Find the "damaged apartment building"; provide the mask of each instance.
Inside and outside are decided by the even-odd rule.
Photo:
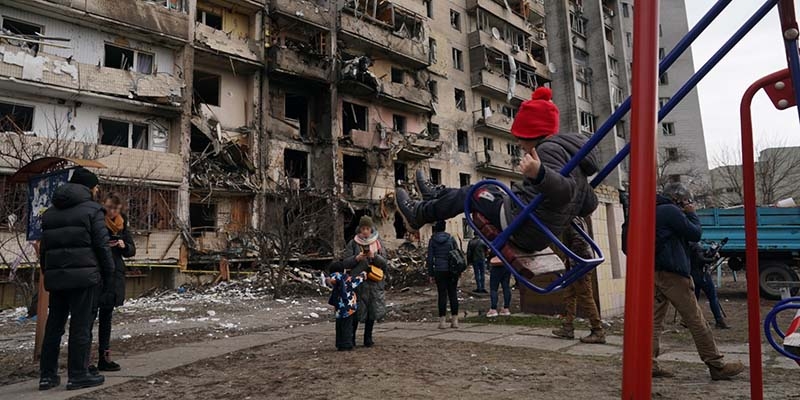
[[[0,96],[0,127],[15,139],[34,141],[67,134],[72,140],[96,147],[104,184],[130,198],[128,210],[142,250],[133,264],[172,271],[159,274],[173,284],[186,273],[216,271],[222,263],[247,271],[258,259],[248,242],[248,233],[286,221],[287,217],[269,218],[280,189],[333,194],[335,220],[328,246],[295,258],[330,259],[355,232],[359,216],[371,215],[389,249],[405,245],[424,246],[431,231],[407,232],[393,204],[395,186],[414,188],[414,171],[422,168],[434,183],[458,188],[488,178],[512,184],[523,179],[518,169],[521,152],[509,132],[518,107],[540,86],[552,86],[562,113],[562,126],[592,134],[593,124],[582,124],[586,94],[578,83],[586,76],[579,44],[610,61],[608,39],[581,40],[579,20],[589,29],[617,2],[596,0],[597,10],[581,1],[505,0],[153,0],[0,0],[0,83],[5,89]],[[621,221],[616,188],[603,188],[603,206],[593,227],[605,249],[614,244]],[[609,84],[595,64],[592,116],[606,115],[618,95],[600,87]],[[462,219],[450,221],[447,229],[462,241],[473,236]],[[618,87],[627,93],[627,80],[620,74]],[[614,41],[621,41],[619,30],[612,30]],[[14,172],[6,164],[3,175]],[[621,257],[612,257],[619,268]]]

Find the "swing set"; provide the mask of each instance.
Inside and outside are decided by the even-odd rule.
[[[631,189],[630,230],[638,233],[628,246],[628,263],[638,267],[629,269],[626,281],[625,332],[637,332],[624,338],[622,399],[638,400],[650,398],[652,389],[651,366],[653,325],[656,168],[656,127],[739,42],[774,8],[778,8],[788,67],[758,80],[745,93],[740,103],[746,243],[747,282],[749,351],[751,399],[763,400],[763,381],[759,293],[758,266],[757,219],[751,106],[753,97],[763,89],[778,110],[783,110],[797,106],[800,92],[800,55],[798,51],[798,26],[793,0],[767,0],[673,96],[658,110],[658,80],[725,9],[733,0],[718,0],[698,22],[659,63],[659,0],[638,2],[634,10],[634,30],[632,96],[625,100],[560,172],[567,177],[632,108],[631,140],[590,182],[596,188],[626,157],[631,156]],[[543,200],[542,194],[526,205],[506,186],[494,180],[485,180],[474,185],[465,202],[466,221],[521,284],[537,293],[546,294],[560,290],[579,279],[606,260],[600,248],[580,226],[573,224],[573,228],[589,243],[595,254],[595,258],[581,258],[569,249],[534,213]],[[524,223],[531,221],[571,260],[574,267],[562,274],[546,287],[537,286],[514,268],[507,246],[515,231]],[[478,226],[484,227],[485,218],[471,210],[475,192],[488,185],[500,187],[523,211],[503,230],[488,236]],[[800,362],[800,355],[786,349],[773,338],[773,330],[782,338],[798,329],[797,322],[785,332],[781,331],[775,318],[779,312],[800,308],[800,296],[781,301],[766,318],[763,327],[769,343],[781,354]]]

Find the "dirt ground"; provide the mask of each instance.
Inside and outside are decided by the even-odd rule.
[[[426,339],[409,340],[391,339],[381,340],[376,347],[344,353],[333,351],[330,339],[307,336],[200,362],[158,376],[130,382],[80,397],[84,399],[173,399],[177,395],[199,398],[240,399],[335,399],[339,398],[436,399],[505,399],[520,398],[543,399],[619,399],[621,362],[617,359],[574,357],[534,350]],[[704,367],[695,364],[665,363],[679,373],[675,379],[654,381],[654,399],[749,399],[749,386],[746,376],[730,382],[711,382]],[[796,379],[796,370],[773,370],[766,374],[765,390],[767,399],[800,399],[800,385],[786,383]]]

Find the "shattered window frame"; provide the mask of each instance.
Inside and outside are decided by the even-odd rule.
[[[434,64],[438,63],[437,56],[438,47],[436,39],[431,37],[430,39],[429,37],[429,63]]]
[[[471,185],[471,174],[469,173],[465,173],[461,172],[463,173],[459,173],[459,181],[460,187],[466,187]]]
[[[432,79],[428,81],[428,89],[432,97],[432,101],[435,103],[438,103],[438,99],[439,95],[438,90],[438,81]]]
[[[454,47],[452,49],[452,58],[453,66],[456,70],[463,71],[464,71],[463,52],[463,51]]]
[[[466,112],[467,108],[466,103],[466,94],[464,90],[458,88],[454,88],[454,98],[455,106],[458,110]]]
[[[393,114],[392,117],[393,126],[393,131],[404,134],[408,133],[407,132],[407,117],[402,115],[397,114]]]
[[[357,184],[367,184],[369,177],[369,168],[366,157],[355,155],[343,154],[342,159],[342,171],[343,173],[342,178],[344,183],[348,185]],[[359,164],[357,166],[350,164],[354,162]]]
[[[462,24],[461,15],[458,11],[451,9],[450,10],[450,23],[452,28],[460,32],[462,31]]]
[[[369,110],[366,106],[356,103],[343,100],[342,103],[342,132],[343,136],[348,137],[351,135],[352,130],[367,131],[369,130]],[[352,112],[355,124],[348,129],[346,129],[347,113]],[[363,119],[357,119],[356,111],[360,111],[363,110]]]
[[[192,86],[193,90],[193,101],[197,104],[204,104],[210,106],[221,107],[222,91],[222,75],[202,70],[195,69],[193,73],[193,82]],[[202,79],[203,80],[215,79],[217,88],[216,91],[216,99],[212,102],[200,95],[199,85],[198,81]],[[209,89],[207,88],[202,90],[205,92]]]
[[[127,216],[130,229],[135,232],[171,231],[177,229],[178,226],[174,212],[177,206],[178,190],[150,185],[145,182],[136,182],[128,184],[102,184],[101,189],[105,195],[113,193],[119,196],[123,201],[124,205],[123,209]]]
[[[224,15],[218,14],[211,9],[212,7],[198,4],[197,9],[196,18],[195,22],[200,23],[209,27],[216,30],[224,30]],[[208,20],[208,15],[219,19],[219,27],[217,27],[217,24],[211,25]]]
[[[104,42],[104,55],[103,64],[105,67],[135,72],[148,75],[153,74],[155,71],[156,62],[155,53],[135,49],[130,47],[117,45],[116,43]],[[122,57],[119,61],[119,67],[108,64],[113,61],[109,57],[109,48],[112,48],[120,52]],[[130,64],[126,63],[125,52],[131,52],[133,57],[129,60]],[[139,65],[143,58],[150,58],[146,65]]]
[[[0,206],[0,212],[5,220],[9,215],[15,215],[17,219],[13,227],[6,223],[0,224],[0,231],[15,231],[24,230],[27,226],[28,189],[26,184],[15,184],[10,182],[11,175],[0,175],[0,196],[4,201]]]
[[[493,138],[488,137],[484,137],[483,140],[484,147],[484,151],[493,151],[495,150],[494,146],[494,142]]]
[[[580,117],[580,127],[582,131],[593,134],[595,130],[596,124],[596,116],[589,112],[585,111],[580,111],[579,115]]]
[[[12,132],[16,133],[29,132],[33,131],[35,115],[35,106],[12,102],[0,101],[0,132]],[[19,114],[26,115],[30,114],[30,119],[29,117],[21,127],[18,122]],[[5,108],[10,108],[8,113],[1,111]],[[17,113],[18,109],[24,112],[22,113]],[[10,128],[20,128],[18,129],[8,129]]]
[[[186,13],[186,6],[184,0],[144,0],[147,2],[154,3],[159,6],[166,8],[169,10],[181,12]]]
[[[441,185],[443,181],[442,180],[442,170],[437,168],[430,168],[429,173],[430,171],[429,178],[430,182],[435,185]]]
[[[151,127],[149,123],[145,122],[131,121],[115,118],[109,118],[101,116],[98,120],[98,144],[126,148],[130,149],[149,150],[151,149],[150,143]],[[104,142],[106,133],[103,126],[104,122],[116,124],[122,124],[127,125],[127,141],[126,146],[119,145],[119,142]],[[137,128],[140,128],[139,140],[135,140],[137,133]],[[145,147],[140,147],[141,144]]]
[[[469,139],[467,130],[458,129],[456,133],[457,139],[457,143],[458,151],[462,153],[469,153]]]
[[[0,18],[2,18],[2,29],[10,32],[15,35],[26,36],[39,35],[43,35],[44,33],[45,26],[43,25],[33,23],[20,19],[3,15]],[[39,43],[21,42],[26,46],[31,49],[34,53],[38,53],[39,49]],[[15,27],[10,25],[25,26],[32,29],[32,33],[25,33],[19,30],[14,33]],[[29,29],[25,29],[26,32]]]

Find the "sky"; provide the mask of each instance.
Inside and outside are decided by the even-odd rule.
[[[698,86],[705,137],[710,166],[715,167],[715,160],[722,150],[740,149],[740,130],[739,108],[743,92],[756,80],[770,73],[786,68],[785,56],[777,10],[776,8],[754,28]],[[757,147],[761,144],[800,146],[800,121],[796,107],[781,111],[777,110],[762,91],[755,97],[753,107],[753,124]],[[758,0],[734,0],[726,9],[695,42],[692,49],[696,69],[700,68],[764,1]],[[689,27],[693,26],[714,4],[716,0],[686,0]],[[800,0],[796,0],[796,5],[800,11]]]

